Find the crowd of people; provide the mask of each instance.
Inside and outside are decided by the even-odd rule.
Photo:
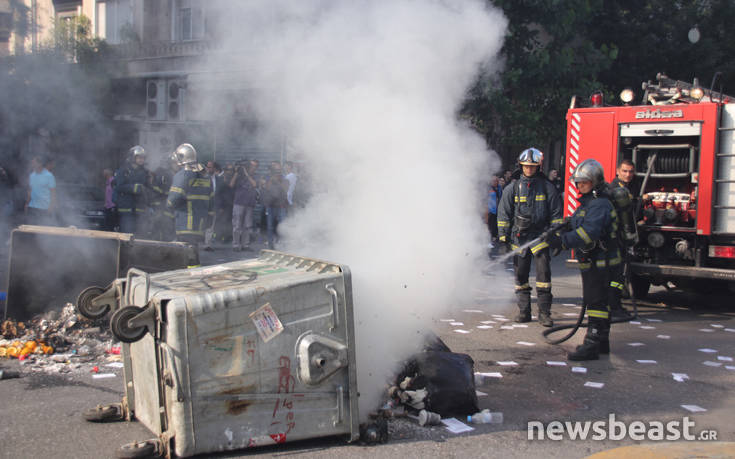
[[[131,233],[144,238],[166,241],[176,240],[196,243],[206,250],[213,250],[216,244],[231,243],[233,251],[250,251],[255,236],[263,235],[268,248],[274,248],[278,240],[278,226],[299,202],[299,178],[294,162],[271,161],[266,174],[258,175],[260,163],[254,159],[246,159],[222,165],[215,161],[208,161],[204,168],[197,162],[196,151],[189,143],[179,146],[168,162],[152,172],[146,166],[146,152],[142,146],[131,147],[127,160],[114,174],[108,168],[103,172],[105,183],[105,230]]]

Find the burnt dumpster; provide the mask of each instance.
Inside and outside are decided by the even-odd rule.
[[[40,312],[77,300],[81,292],[91,286],[89,293],[101,294],[106,286],[126,273],[132,267],[148,272],[158,272],[184,268],[198,263],[198,254],[192,246],[183,243],[136,240],[131,234],[56,227],[23,225],[12,231],[8,271],[7,296],[4,318],[25,320]]]
[[[355,343],[350,270],[345,266],[264,249],[258,258],[213,266],[153,274],[130,270],[120,302],[109,322],[114,335],[123,341],[125,395],[121,404],[89,410],[87,420],[136,419],[146,426],[157,438],[123,446],[119,455],[129,457],[137,453],[184,456],[275,444],[316,437],[343,435],[349,442],[360,437],[355,358]]]

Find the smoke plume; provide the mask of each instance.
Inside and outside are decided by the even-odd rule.
[[[207,65],[238,69],[254,90],[251,105],[270,130],[287,132],[288,148],[301,156],[310,173],[313,193],[305,208],[293,214],[279,229],[286,250],[351,266],[356,320],[360,408],[363,416],[375,408],[384,385],[401,360],[417,350],[436,317],[457,303],[478,271],[477,256],[483,251],[487,232],[480,218],[483,206],[481,183],[498,164],[495,154],[487,150],[484,141],[459,119],[456,112],[480,68],[492,71],[507,23],[500,13],[479,0],[313,1],[264,0],[245,3],[237,12],[227,9],[228,22],[219,31],[229,51],[211,59]]]

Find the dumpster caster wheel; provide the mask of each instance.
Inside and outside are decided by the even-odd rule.
[[[141,339],[147,331],[147,327],[143,326],[132,328],[129,325],[129,320],[143,312],[145,309],[137,306],[126,306],[119,309],[111,316],[110,323],[110,329],[114,336],[121,341],[127,343],[132,343]]]
[[[89,422],[112,422],[125,420],[122,408],[122,404],[113,404],[111,405],[99,405],[84,412],[83,415],[84,419]]]
[[[85,288],[79,295],[76,304],[77,311],[86,318],[94,320],[104,316],[110,311],[110,305],[106,304],[99,306],[94,306],[91,301],[105,292],[105,289],[95,286]]]
[[[117,457],[120,459],[130,459],[141,458],[160,457],[157,446],[158,440],[146,440],[148,441],[130,443],[120,446],[117,451]]]

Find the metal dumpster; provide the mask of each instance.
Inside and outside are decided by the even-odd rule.
[[[198,454],[266,445],[322,436],[345,435],[349,441],[359,438],[359,425],[355,357],[355,345],[350,270],[342,265],[265,250],[257,258],[207,267],[153,274],[130,270],[121,304],[110,320],[113,333],[124,341],[123,356],[126,394],[121,405],[124,419],[136,418],[158,437],[154,440],[128,445],[125,455],[130,457],[131,449],[152,447],[161,455],[185,457]]]
[[[56,227],[24,225],[12,231],[8,271],[7,300],[3,317],[24,320],[46,310],[62,306],[67,302],[74,302],[82,290],[90,286],[100,286],[100,291],[115,279],[121,277],[131,268],[138,268],[147,272],[158,272],[184,268],[193,264],[198,264],[198,254],[192,246],[183,243],[135,240],[131,234]]]

